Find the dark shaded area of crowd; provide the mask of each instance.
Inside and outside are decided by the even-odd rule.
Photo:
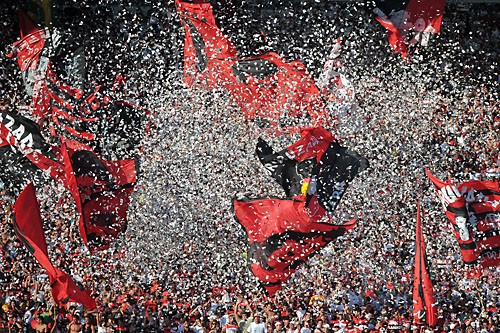
[[[45,221],[51,220],[55,206],[58,213],[54,223],[46,224],[50,250],[55,264],[76,276],[75,280],[98,298],[98,311],[88,312],[76,303],[60,307],[52,303],[47,277],[15,237],[10,223],[12,198],[0,197],[2,222],[0,229],[2,252],[0,263],[0,332],[201,332],[300,333],[363,332],[499,332],[500,282],[498,272],[493,269],[479,280],[466,280],[454,240],[444,218],[431,188],[413,181],[403,190],[381,188],[376,201],[391,201],[367,207],[362,228],[315,257],[273,298],[267,297],[245,269],[245,242],[243,234],[224,226],[195,228],[196,234],[179,234],[158,262],[134,247],[137,261],[127,260],[125,240],[101,255],[90,255],[83,250],[78,234],[75,212],[66,195],[59,193],[61,198],[41,197],[41,206]],[[390,125],[399,111],[389,110],[384,97],[409,94],[405,102],[413,98],[407,86],[419,85],[421,94],[435,98],[429,116],[417,124],[405,124],[412,135],[421,137],[420,150],[430,152],[425,158],[444,173],[446,178],[469,179],[499,179],[499,159],[498,69],[500,44],[499,5],[475,5],[467,8],[447,7],[441,34],[435,37],[429,49],[415,49],[414,63],[405,64],[388,50],[385,33],[375,21],[367,4],[308,3],[261,7],[246,2],[245,7],[220,3],[218,17],[223,28],[245,55],[272,48],[289,59],[301,59],[316,76],[335,38],[343,35],[345,48],[342,61],[356,87],[359,107],[367,111],[362,116],[377,118],[370,131],[355,135],[358,140],[369,142],[372,136],[390,132]],[[89,84],[111,84],[117,74],[132,76],[127,94],[131,99],[150,101],[159,97],[158,82],[171,82],[173,90],[178,89],[181,76],[183,34],[171,3],[153,2],[134,10],[123,8],[118,1],[99,5],[83,2],[79,8],[62,8],[61,29],[74,37],[66,42],[67,49],[85,44]],[[402,190],[421,192],[427,217],[443,222],[431,224],[425,232],[435,240],[428,245],[440,315],[438,328],[412,327],[411,316],[413,233],[407,232],[414,209],[413,195],[402,194]],[[19,37],[15,6],[2,5],[1,64],[0,90],[4,107],[27,103],[15,62],[6,59],[7,46]],[[396,142],[387,135],[378,149],[364,152],[374,164],[374,178],[414,177],[410,171],[400,167],[412,163],[404,148],[415,142]],[[396,166],[390,175],[381,175],[376,168],[380,154],[393,155]],[[400,90],[392,90],[391,81],[399,82],[406,79]],[[223,251],[230,260],[214,260]],[[155,79],[144,79],[152,69]],[[219,226],[228,222],[224,219],[212,223]],[[371,73],[377,73],[378,80],[373,83]],[[50,192],[48,184],[40,190]],[[405,105],[410,111],[415,105]],[[231,234],[220,237],[219,232]]]

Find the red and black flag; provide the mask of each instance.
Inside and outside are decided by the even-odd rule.
[[[259,138],[256,149],[256,154],[263,165],[271,175],[283,188],[287,197],[292,197],[303,194],[302,187],[307,186],[308,181],[314,168],[321,159],[321,157],[328,148],[331,143],[335,140],[330,132],[321,127],[304,129],[301,132],[302,137],[284,150],[276,153],[263,139]]]
[[[416,238],[414,272],[413,295],[413,314],[414,322],[418,324],[426,324],[432,327],[436,326],[438,318],[437,307],[437,303],[434,296],[433,286],[428,269],[425,244],[423,235],[420,208],[420,200],[417,205]]]
[[[207,88],[222,87],[226,89],[241,109],[243,114],[249,119],[261,121],[262,125],[273,130],[278,134],[282,132],[297,132],[297,126],[285,122],[286,118],[293,119],[307,117],[313,126],[328,125],[334,122],[328,114],[318,88],[302,62],[298,61],[287,62],[275,52],[269,52],[254,57],[242,58],[238,55],[235,47],[217,26],[213,14],[211,5],[207,3],[195,4],[176,0],[176,7],[186,31],[184,62],[185,73],[184,80],[190,87],[199,82]]]
[[[101,86],[97,86],[94,90],[88,91],[82,90],[84,78],[84,72],[81,68],[84,59],[83,48],[79,47],[69,46],[70,36],[58,34],[54,29],[39,30],[31,22],[27,16],[21,13],[21,33],[22,39],[14,44],[15,54],[18,60],[22,73],[28,73],[33,81],[28,92],[32,98],[30,108],[34,119],[40,124],[47,124],[53,138],[57,140],[61,137],[70,140],[75,140],[87,145],[102,155],[123,159],[135,157],[141,147],[139,142],[147,133],[147,116],[149,112],[132,103],[113,98],[106,94]],[[67,57],[71,57],[71,66],[64,67],[65,80],[61,80],[55,69],[59,63],[64,64]],[[68,47],[62,51],[63,46]]]
[[[190,87],[200,84],[206,88],[213,88],[219,86],[222,76],[226,70],[223,69],[228,61],[231,62],[236,60],[237,56],[237,52],[236,48],[232,43],[222,32],[217,25],[213,13],[212,6],[208,3],[190,3],[176,0],[175,5],[185,29],[184,56],[184,82]]]
[[[83,82],[82,62],[84,57],[81,48],[77,47],[71,55],[71,64],[78,63],[64,79],[72,84],[64,83],[56,73],[57,63],[64,65],[64,59],[60,47],[66,45],[66,49],[74,48],[68,40],[68,35],[61,35],[51,29],[37,29],[26,16],[21,13],[21,40],[13,45],[22,72],[37,71],[33,74],[32,97],[31,105],[34,119],[38,118],[38,124],[47,125],[51,136],[51,142],[57,142],[57,146],[48,146],[43,139],[39,126],[29,119],[2,111],[0,118],[1,139],[17,149],[35,165],[50,174],[52,178],[66,186],[75,198],[81,218],[80,228],[84,242],[91,250],[106,248],[113,239],[126,228],[126,216],[131,195],[136,179],[135,159],[142,147],[142,139],[148,132],[147,116],[149,112],[132,103],[109,97],[100,86],[89,92],[81,89]],[[56,48],[59,53],[56,57]]]
[[[58,268],[53,266],[48,255],[48,251],[39,209],[38,202],[36,198],[34,186],[31,182],[21,193],[17,199],[14,206],[14,215],[13,224],[14,230],[18,238],[46,271],[51,285],[53,298],[57,303],[61,305],[70,301],[79,303],[89,310],[96,308],[96,302],[87,292],[80,290],[70,276]]]
[[[266,198],[254,200],[234,200],[233,205],[236,217],[247,233],[250,245],[249,255],[251,272],[256,276],[270,294],[274,293],[280,288],[282,283],[289,279],[298,266],[323,247],[355,226],[356,218],[347,224],[337,225],[331,224],[332,214],[345,191],[349,182],[361,171],[368,166],[367,160],[339,145],[330,133],[322,128],[310,128],[302,131],[302,137],[297,141],[282,151],[277,153],[261,139],[257,145],[257,155],[266,168],[284,189],[289,199]]]
[[[500,266],[500,226],[498,222],[500,219],[500,205],[497,204],[500,200],[500,191],[498,181],[478,181],[474,180],[455,185],[449,183],[443,182],[431,174],[429,170],[425,170],[428,176],[435,186],[438,194],[444,206],[447,217],[451,221],[455,235],[457,239],[462,257],[465,263],[473,267],[478,264],[482,267]]]
[[[18,64],[21,71],[34,70],[38,67],[40,56],[45,45],[46,32],[37,28],[26,14],[21,10],[18,15],[19,19],[21,39],[13,44],[14,49],[14,53],[9,54],[9,56],[17,56]]]
[[[27,118],[11,112],[0,110],[0,138],[3,142],[8,143],[11,147],[19,152],[40,169],[50,174],[52,178],[61,181],[64,179],[62,166],[60,162],[57,158],[57,148],[49,145],[42,136],[39,126],[34,122]]]
[[[104,161],[88,148],[74,141],[65,141],[62,146],[61,152],[64,162],[66,177],[65,185],[74,197],[80,217],[80,231],[84,242],[91,251],[106,249],[127,227],[127,214],[130,201],[130,196],[133,192],[136,179],[136,167],[135,160]]]
[[[31,20],[23,11],[19,11],[20,35],[22,38],[13,44],[13,51],[8,56],[17,58],[27,94],[31,97],[30,109],[40,125],[50,114],[50,103],[47,89],[46,76],[47,71],[50,66],[50,57],[54,54],[60,42],[61,38],[60,34],[55,29],[40,29],[35,26]]]
[[[52,147],[47,144],[41,134],[38,125],[27,118],[0,110],[0,138],[4,144],[0,149],[3,153],[0,161],[3,167],[0,177],[14,195],[19,193],[18,185],[32,181],[37,174],[38,168],[50,174],[53,179],[62,184],[70,191],[75,199],[78,210],[81,215],[80,228],[84,243],[92,250],[103,249],[121,233],[126,229],[126,217],[131,195],[136,181],[136,164],[135,159],[111,161],[103,161],[90,147],[77,142],[64,140],[62,147]],[[119,147],[112,147],[120,154],[120,147],[128,148],[122,154],[133,153],[131,147],[135,145],[137,138],[130,138],[130,145],[125,141],[128,137],[120,138],[117,133],[112,134],[119,139],[114,141],[119,143]],[[127,130],[131,126],[126,120],[124,115],[117,113],[115,119],[123,119],[121,123],[115,125]],[[127,105],[123,113],[127,116]]]
[[[439,33],[441,25],[443,12],[444,12],[445,0],[375,0],[376,6],[374,10],[377,19],[387,31],[389,43],[394,51],[400,53],[405,59],[409,54],[407,48],[408,44],[420,43],[423,47],[427,45],[430,33]]]
[[[303,63],[297,60],[291,62],[287,62],[275,52],[269,52],[258,56],[245,59],[240,59],[231,66],[230,71],[225,74],[228,79],[223,81],[224,85],[247,118],[252,119],[261,119],[267,121],[272,128],[289,128],[288,132],[297,132],[297,128],[293,128],[293,123],[288,124],[286,121],[308,117],[312,126],[330,125],[333,121],[330,117],[318,88]]]
[[[357,153],[340,145],[329,132],[320,127],[302,130],[302,138],[280,152],[276,153],[260,138],[257,147],[257,155],[265,167],[283,188],[287,197],[306,196],[306,207],[312,208],[312,203],[317,204],[331,215],[340,201],[349,184],[357,174],[368,167],[368,161]]]
[[[323,222],[325,213],[311,214],[304,201],[265,198],[251,201],[241,200],[234,200],[233,205],[237,220],[244,228],[248,235],[250,246],[249,252],[250,268],[252,272],[271,295],[279,289],[282,283],[289,279],[299,265],[307,261],[307,259],[332,241],[354,227],[356,223],[355,219],[344,225],[335,225]]]

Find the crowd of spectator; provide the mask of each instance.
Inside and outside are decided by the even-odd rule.
[[[423,172],[424,165],[442,178],[499,180],[499,69],[499,5],[447,6],[441,32],[427,48],[416,48],[408,64],[390,51],[383,28],[375,21],[368,5],[320,1],[268,6],[249,6],[250,12],[235,10],[241,19],[219,14],[223,29],[248,53],[268,47],[290,59],[301,59],[316,78],[335,38],[343,38],[342,69],[356,90],[356,103],[343,110],[335,133],[341,142],[368,157],[371,167],[351,184],[336,212],[338,223],[359,216],[358,225],[301,266],[295,274],[274,297],[268,297],[247,269],[247,239],[231,210],[231,200],[236,194],[250,197],[285,196],[253,155],[259,131],[256,125],[247,122],[226,93],[188,89],[182,85],[182,61],[183,31],[171,2],[150,2],[147,8],[123,7],[116,3],[112,10],[83,2],[79,11],[66,9],[62,27],[86,47],[87,75],[92,84],[112,82],[117,73],[129,77],[122,95],[153,111],[154,126],[141,157],[141,173],[129,212],[129,229],[107,250],[92,255],[83,245],[78,232],[78,218],[70,194],[48,179],[36,184],[50,256],[54,264],[68,273],[97,299],[98,309],[90,312],[78,304],[57,305],[52,301],[48,276],[15,236],[11,225],[13,199],[4,190],[0,194],[0,246],[0,332],[23,332],[316,333],[349,332],[500,332],[500,276],[498,268],[487,269],[481,278],[467,280],[455,240],[438,199]],[[411,320],[416,201],[421,199],[427,254],[439,311],[438,327],[416,326]],[[13,108],[27,102],[16,63],[5,58],[9,45],[17,39],[16,8],[5,6],[1,13],[6,33],[0,35],[2,107]],[[295,138],[267,138],[275,147],[284,147]],[[244,22],[260,24],[258,37]]]

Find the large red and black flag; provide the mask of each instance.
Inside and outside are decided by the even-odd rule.
[[[21,193],[15,202],[13,224],[14,230],[18,238],[46,271],[50,282],[53,297],[56,302],[61,305],[70,301],[79,303],[89,310],[96,308],[96,302],[89,294],[78,287],[68,274],[53,265],[49,258],[47,245],[43,229],[38,202],[35,193],[34,185],[31,182]]]
[[[252,119],[261,119],[267,121],[272,128],[289,128],[289,132],[297,132],[298,128],[293,129],[292,119],[308,118],[311,126],[330,125],[333,121],[328,114],[325,104],[317,86],[303,63],[297,60],[291,62],[287,62],[275,52],[270,52],[251,58],[241,59],[234,63],[226,74],[228,79],[224,81],[224,85],[247,118]]]
[[[355,219],[346,224],[340,225],[335,225],[323,222],[325,214],[311,214],[310,210],[306,208],[303,200],[265,198],[256,200],[234,200],[233,205],[237,220],[243,227],[248,235],[250,247],[248,254],[251,271],[267,291],[272,294],[281,288],[282,283],[288,280],[300,264],[306,262],[308,258],[324,247],[333,240],[344,234],[348,230],[354,227],[356,223]]]
[[[64,163],[66,178],[65,186],[71,193],[75,201],[80,217],[79,227],[84,242],[91,251],[102,250],[108,248],[111,242],[127,229],[127,214],[130,201],[130,197],[133,192],[136,181],[136,161],[132,159],[128,160],[105,161],[86,147],[74,141],[65,141],[61,148],[61,153]]]
[[[500,219],[500,205],[497,204],[500,200],[500,191],[498,181],[482,181],[474,180],[455,185],[440,180],[426,170],[427,175],[435,186],[438,194],[443,204],[447,216],[452,224],[454,233],[459,245],[460,250],[464,263],[472,267],[478,264],[482,267],[487,267],[500,266],[500,226],[498,222]]]
[[[428,267],[425,243],[422,228],[420,205],[420,200],[417,205],[416,232],[415,255],[413,293],[413,318],[415,323],[420,324],[426,324],[432,327],[436,326],[438,318],[437,303],[434,296],[433,286]]]
[[[308,118],[312,126],[331,125],[333,121],[326,110],[324,102],[318,88],[303,63],[297,60],[288,62],[274,52],[268,52],[254,57],[242,58],[238,55],[235,47],[217,26],[213,14],[211,5],[207,3],[194,4],[176,0],[176,7],[186,31],[184,61],[185,67],[184,80],[190,87],[197,83],[209,89],[221,87],[228,91],[245,116],[249,119],[256,120],[264,126],[277,133],[286,132],[297,132],[298,128],[292,124],[288,124],[285,120],[300,118]]]
[[[37,29],[26,16],[21,13],[21,33],[22,39],[14,44],[14,54],[17,58],[22,72],[33,70],[37,72],[32,75],[36,82],[32,86],[31,117],[37,120],[42,129],[30,119],[2,111],[0,120],[1,138],[27,158],[37,167],[49,173],[51,177],[68,188],[74,196],[81,215],[80,228],[84,242],[91,250],[106,248],[113,239],[126,228],[126,216],[136,175],[134,161],[142,147],[142,140],[149,130],[147,116],[150,112],[130,102],[124,101],[107,94],[101,86],[89,92],[82,89],[83,72],[75,66],[74,73],[67,74],[64,79],[76,84],[76,87],[63,81],[55,70],[61,66],[53,66],[53,60],[61,61],[61,50],[55,51],[68,36],[59,34],[49,29]],[[68,143],[72,143],[71,147],[78,147],[78,156],[90,156],[96,161],[101,161],[111,175],[110,182],[90,185],[73,173],[72,159],[68,156]],[[82,62],[81,48],[71,53],[71,63]],[[41,133],[50,133],[51,146],[46,144]]]
[[[11,55],[16,57],[26,83],[27,93],[31,96],[30,119],[5,111],[0,112],[0,139],[5,150],[12,149],[15,159],[1,162],[10,168],[1,175],[10,182],[21,180],[25,183],[32,180],[33,166],[45,171],[55,180],[69,189],[74,197],[80,214],[80,229],[84,243],[92,250],[106,248],[126,227],[126,216],[136,177],[135,159],[142,148],[142,140],[149,130],[147,116],[150,112],[130,102],[121,100],[114,95],[115,87],[110,92],[99,86],[89,91],[84,90],[84,56],[82,47],[74,43],[68,34],[60,34],[53,28],[38,29],[24,13],[20,12],[21,39],[15,43]],[[110,181],[99,179],[102,175],[85,174],[83,169],[92,167],[81,165],[81,159],[72,160],[68,155],[75,146],[78,151],[75,155],[96,163],[98,170],[103,164]],[[49,134],[51,145],[46,144],[41,132]],[[95,183],[91,185],[93,176],[97,177]]]
[[[445,3],[445,0],[375,0],[376,7],[374,11],[377,20],[387,30],[389,43],[394,51],[400,53],[405,59],[409,54],[407,48],[408,44],[420,43],[423,47],[427,45],[430,33],[438,34],[440,30]]]
[[[76,141],[63,140],[61,147],[53,147],[47,144],[41,134],[38,125],[27,118],[4,111],[0,111],[0,138],[4,144],[0,149],[2,154],[0,161],[3,167],[0,173],[0,177],[14,195],[19,193],[19,184],[25,184],[39,176],[38,169],[46,172],[57,182],[64,185],[73,195],[80,215],[80,229],[83,241],[91,251],[106,248],[122,232],[126,229],[127,222],[126,218],[131,195],[136,181],[136,163],[134,159],[110,161],[105,161],[89,147]],[[122,122],[121,126],[127,129],[127,123]],[[125,142],[120,146],[130,147]]]

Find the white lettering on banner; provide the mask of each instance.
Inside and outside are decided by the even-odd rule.
[[[298,152],[296,153],[293,151],[287,151],[287,156],[292,159],[295,159],[295,157],[298,157],[309,151],[319,144],[319,140],[315,137],[311,135],[311,141],[307,143],[307,144],[304,148],[304,145],[298,145],[295,150]]]
[[[30,132],[27,136],[20,140],[20,144],[22,150],[23,149],[26,147],[32,148],[33,146],[33,137],[31,133]]]
[[[488,251],[490,252],[486,252],[483,256],[487,257],[489,259],[500,259],[500,252],[496,251]]]
[[[14,129],[10,128],[13,135],[18,139],[20,139],[25,132],[25,127],[21,124],[16,128],[18,129]]]
[[[271,173],[269,174],[273,174],[276,169],[277,169],[277,165],[273,163],[268,163],[264,164],[264,167]]]
[[[493,228],[496,229],[500,229],[500,215],[497,213],[489,213],[485,215],[484,221],[488,226]]]
[[[26,147],[31,148],[33,147],[33,137],[31,133],[26,134],[26,130],[24,125],[20,124],[16,129],[14,129],[15,119],[6,113],[4,118],[0,113],[0,122],[4,123],[5,126],[10,132],[8,136],[13,135],[19,143],[21,149],[25,149]],[[6,123],[4,122],[5,118],[8,122]]]
[[[410,13],[406,11],[405,11],[400,22],[401,22],[398,26],[399,31],[400,30],[405,30],[403,31],[413,30],[419,32],[426,32],[435,33],[436,30],[434,28],[432,24],[432,20],[428,19],[427,24],[425,19],[421,17],[418,18],[413,22],[410,21]]]
[[[13,125],[14,125],[15,121],[10,115],[6,114],[5,117],[2,117],[1,120],[8,129],[11,130]],[[5,123],[4,120],[5,118],[8,122],[9,123]]]
[[[332,194],[332,197],[338,200],[342,195],[345,191],[346,187],[346,183],[343,181],[344,182],[339,182],[334,185],[334,190]]]
[[[461,192],[467,203],[476,202],[487,202],[489,201],[489,197],[480,192],[476,192],[473,188],[462,187]]]
[[[332,194],[331,195],[329,199],[328,203],[332,208],[336,206],[337,202],[338,203],[346,189],[347,184],[344,180],[343,182],[339,182],[334,185]]]

